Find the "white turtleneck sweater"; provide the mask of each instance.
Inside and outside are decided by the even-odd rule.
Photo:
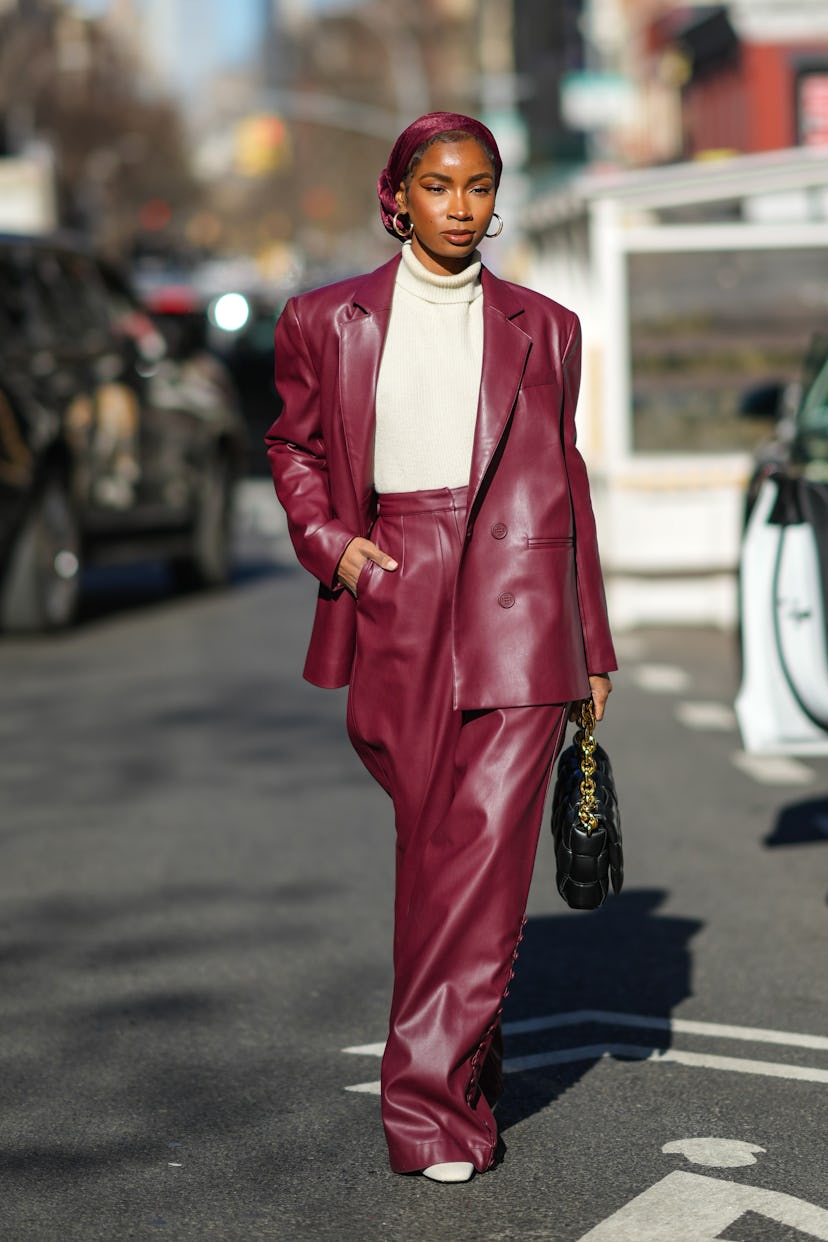
[[[416,258],[409,243],[404,243],[394,291],[391,312],[377,383],[374,482],[378,493],[467,486],[468,482],[481,378],[483,346],[483,302],[479,255],[458,275],[440,276],[429,271]]]

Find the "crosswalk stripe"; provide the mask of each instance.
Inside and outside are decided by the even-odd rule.
[[[718,1038],[739,1040],[821,1050],[828,1050],[828,1037],[777,1030],[678,1018],[595,1010],[579,1010],[560,1014],[548,1015],[504,1024],[504,1033],[514,1035],[589,1023],[659,1030]]]
[[[828,1070],[817,1068],[687,1051],[673,1048],[665,1049],[619,1043],[601,1043],[573,1048],[560,1049],[504,1060],[503,1069],[505,1073],[517,1073],[556,1065],[603,1059],[608,1057],[643,1061],[655,1064],[677,1064],[690,1067],[828,1084]],[[373,1081],[346,1086],[348,1092],[379,1095],[381,1082]]]
[[[689,687],[691,678],[688,673],[679,666],[667,664],[642,663],[631,669],[631,677],[635,684],[641,689],[651,693],[662,694],[681,693]]]
[[[507,1035],[520,1035],[561,1028],[591,1024],[660,1030],[708,1037],[828,1051],[828,1037],[764,1028],[708,1022],[679,1018],[596,1010],[578,1010],[504,1023],[503,1031]],[[384,1042],[346,1047],[343,1052],[356,1055],[381,1056],[385,1046]]]
[[[737,727],[736,713],[729,705],[715,701],[685,701],[677,704],[675,711],[676,717],[684,726],[697,731],[728,732],[735,731]]]

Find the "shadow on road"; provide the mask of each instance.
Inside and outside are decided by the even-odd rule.
[[[780,811],[771,833],[764,839],[763,844],[769,848],[819,842],[828,842],[828,798],[823,797],[787,805]]]
[[[3,1113],[0,1125],[0,1167],[19,1180],[6,1184],[5,1221],[26,1219],[27,1193],[46,1186],[55,1197],[83,1197],[83,1185],[65,1180],[101,1172],[134,1184],[142,1169],[162,1172],[169,1162],[185,1159],[200,1140],[244,1153],[246,1130],[265,1123],[273,1144],[273,1116],[290,1101],[290,1074],[281,1052],[280,1032],[265,1025],[256,1000],[262,985],[261,962],[323,937],[312,913],[339,891],[336,885],[321,881],[247,887],[231,882],[224,885],[165,885],[137,897],[48,897],[17,909],[14,928],[7,927],[0,959],[5,1033]],[[29,1233],[22,1228],[3,1237],[58,1237],[57,1232]],[[49,1220],[49,1201],[38,1200],[37,1206]]]
[[[668,1020],[675,1006],[691,994],[691,957],[688,943],[703,925],[700,921],[658,914],[658,909],[667,894],[661,890],[631,890],[609,900],[599,912],[529,919],[521,948],[514,995],[504,1013],[505,1024],[581,1010],[627,1013]],[[510,1074],[497,1118],[503,1131],[546,1107],[581,1079],[597,1061],[593,1058]],[[549,1029],[535,1033],[507,1035],[506,1059],[537,1053],[612,1042],[667,1048],[671,1043],[671,1030],[646,1029],[633,1031],[607,1022],[597,1026],[593,1023]]]

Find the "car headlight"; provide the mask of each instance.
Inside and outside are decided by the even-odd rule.
[[[211,305],[208,311],[209,317],[214,326],[223,331],[233,333],[241,331],[249,321],[251,312],[250,305],[246,297],[238,293],[226,293],[217,298]]]

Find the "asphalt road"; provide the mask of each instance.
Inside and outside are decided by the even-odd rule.
[[[501,1165],[463,1187],[446,1187],[389,1172],[378,1115],[376,1051],[347,1052],[383,1040],[390,984],[392,840],[389,805],[360,767],[343,734],[343,694],[317,691],[299,680],[314,585],[261,538],[233,590],[211,597],[168,599],[158,577],[100,579],[79,630],[57,640],[0,642],[2,816],[0,1038],[0,1238],[5,1242],[138,1239],[321,1240],[343,1242],[573,1242],[586,1236],[604,1242],[769,1242],[827,1237],[828,1021],[827,1009],[828,759],[742,769],[731,713],[737,665],[732,637],[706,631],[651,631],[621,637],[622,668],[601,737],[613,758],[622,798],[627,867],[626,891],[595,915],[569,913],[554,891],[551,849],[544,830],[526,934],[508,1006],[510,1075],[500,1117],[507,1149]]]

